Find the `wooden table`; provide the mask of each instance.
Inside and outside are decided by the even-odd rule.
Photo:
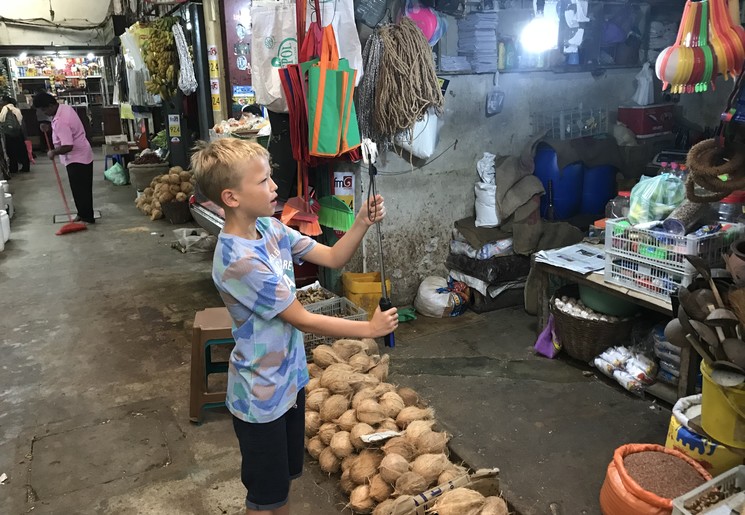
[[[597,289],[614,296],[632,301],[641,307],[655,311],[673,318],[672,303],[625,287],[604,282],[604,274],[596,272],[586,275],[546,263],[532,261],[532,266],[536,272],[539,283],[540,297],[537,316],[538,316],[537,332],[541,331],[547,324],[549,313],[549,302],[552,295],[549,284],[549,276],[561,277],[570,281]],[[692,353],[690,346],[681,350],[680,379],[678,388],[659,381],[646,389],[648,393],[673,405],[678,398],[694,394],[699,368],[700,359],[696,353]]]

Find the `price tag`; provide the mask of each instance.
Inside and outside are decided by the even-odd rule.
[[[181,135],[180,119],[180,115],[168,115],[168,130],[170,137],[180,137]]]
[[[209,66],[209,77],[212,78],[218,78],[220,73],[219,64],[219,62],[215,60],[215,61],[210,60],[209,62],[208,60]]]
[[[211,95],[212,101],[212,105],[213,111],[221,111],[221,104],[220,95],[218,94],[213,94]]]

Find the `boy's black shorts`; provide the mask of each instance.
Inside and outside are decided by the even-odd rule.
[[[302,476],[304,453],[305,413],[305,388],[298,392],[296,405],[278,419],[268,423],[247,423],[234,416],[233,421],[235,432],[238,438],[242,457],[241,476],[242,481],[247,490],[246,507],[253,510],[273,510],[285,505],[288,501],[290,481]]]

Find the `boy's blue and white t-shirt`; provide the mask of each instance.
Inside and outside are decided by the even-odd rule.
[[[295,404],[297,392],[309,382],[303,336],[300,331],[277,316],[291,305],[295,298],[295,283],[293,262],[298,263],[317,244],[314,240],[286,226],[275,218],[257,218],[256,226],[260,239],[250,240],[224,233],[219,234],[213,262],[213,280],[233,320],[233,335],[236,343],[230,357],[226,406],[238,418],[249,423],[266,423],[278,419]]]

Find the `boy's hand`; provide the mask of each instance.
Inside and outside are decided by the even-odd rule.
[[[382,220],[386,214],[383,196],[378,194],[375,198],[369,197],[364,201],[356,218],[361,221],[368,227]]]
[[[397,308],[393,308],[384,312],[383,313],[378,306],[373,316],[369,323],[370,323],[372,333],[370,337],[375,338],[387,335],[394,331],[398,326],[398,321]]]

